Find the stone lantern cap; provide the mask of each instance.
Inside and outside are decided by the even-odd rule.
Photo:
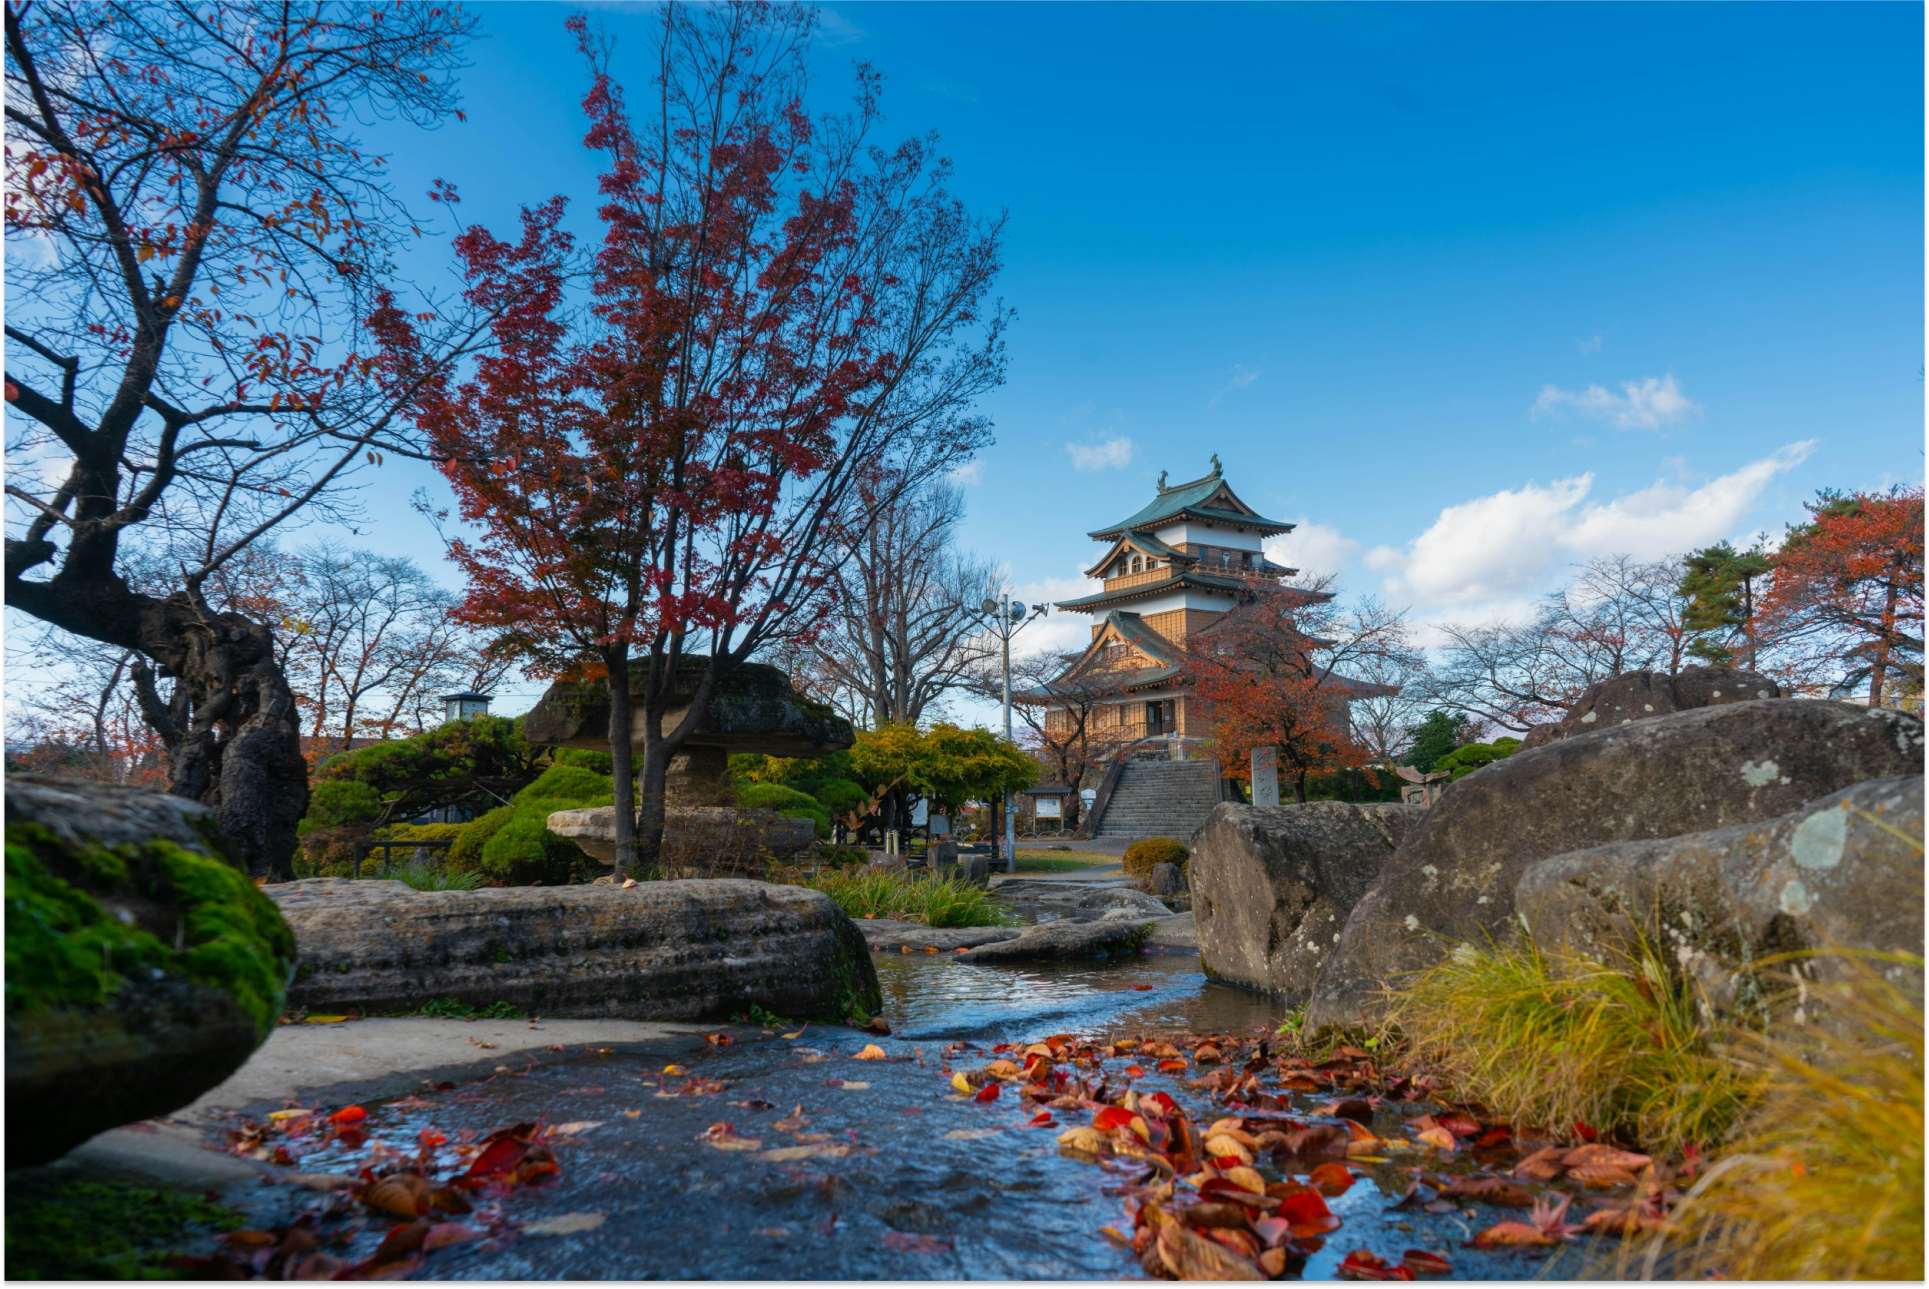
[[[828,706],[798,694],[785,671],[766,664],[743,663],[726,672],[704,718],[685,746],[786,757],[815,757],[851,747],[855,739],[852,725]],[[608,750],[610,702],[606,678],[587,681],[554,682],[524,718],[523,735],[533,745]],[[709,659],[686,658],[679,669],[676,696],[663,720],[666,732],[681,721]],[[647,674],[644,664],[632,663],[632,703],[640,707]],[[640,751],[643,738],[643,713],[634,709],[632,734]]]

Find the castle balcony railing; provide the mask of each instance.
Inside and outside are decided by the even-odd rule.
[[[1168,580],[1174,576],[1174,570],[1169,567],[1157,567],[1149,569],[1105,579],[1105,591],[1109,593],[1157,583]]]

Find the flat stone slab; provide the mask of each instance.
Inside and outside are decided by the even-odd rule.
[[[1197,950],[1200,946],[1193,913],[1191,911],[1155,920],[1151,922],[1144,941],[1145,946]]]
[[[933,928],[922,924],[886,918],[854,919],[853,924],[875,952],[896,952],[906,947],[918,952],[930,946],[946,952],[1017,938],[1024,928],[993,927]]]
[[[1143,940],[1142,928],[1151,920],[1089,920],[1059,919],[1025,928],[1017,937],[982,945],[957,955],[957,960],[969,963],[1054,960],[1117,956],[1136,952]]]
[[[317,1012],[407,1013],[436,998],[483,1006],[504,1001],[527,1013],[665,1021],[722,1018],[755,1005],[789,1018],[840,1020],[854,1008],[874,1012],[881,999],[864,939],[829,896],[806,888],[730,879],[645,882],[629,888],[606,885],[418,892],[399,882],[323,878],[266,887],[295,931],[298,963],[288,1003]]]

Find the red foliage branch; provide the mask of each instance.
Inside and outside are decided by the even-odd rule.
[[[1851,678],[1867,678],[1871,705],[1881,704],[1894,676],[1905,690],[1920,695],[1923,683],[1924,583],[1924,493],[1918,486],[1883,493],[1825,494],[1809,506],[1811,522],[1792,528],[1780,551],[1774,557],[1772,582],[1760,608],[1766,634],[1788,646],[1819,637],[1831,641],[1834,657],[1852,660]]]

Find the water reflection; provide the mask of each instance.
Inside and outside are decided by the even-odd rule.
[[[1276,1022],[1285,1012],[1278,1000],[1206,980],[1195,953],[1148,954],[1118,962],[1033,963],[1022,967],[975,965],[936,955],[880,955],[876,961],[888,1019],[895,1033],[910,1039],[974,1039],[1064,1032],[1099,1035],[1142,1029],[1241,1030]]]

